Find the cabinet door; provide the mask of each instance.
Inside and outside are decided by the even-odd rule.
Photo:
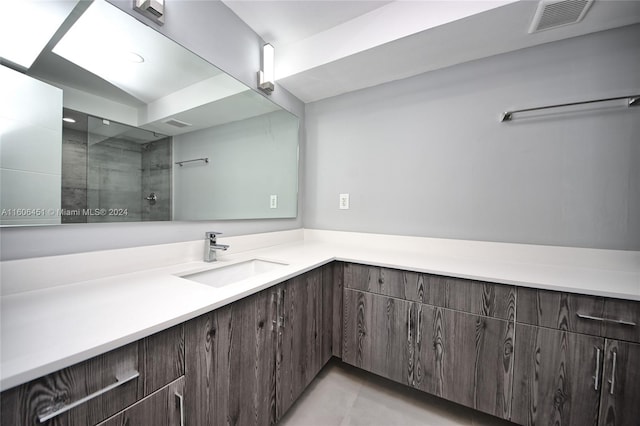
[[[99,424],[98,426],[126,426],[130,425],[143,426],[183,426],[184,407],[183,402],[184,376],[112,417]]]
[[[411,385],[413,381],[413,360],[414,341],[413,334],[413,303],[398,299],[345,288],[344,292],[343,323],[343,361],[355,366],[401,383]]]
[[[275,336],[273,323],[275,319],[275,291],[266,290],[189,321],[185,326],[185,387],[186,425],[266,425],[275,423]]]
[[[475,409],[500,417],[509,419],[510,415],[512,382],[513,378],[513,322],[492,318],[426,305],[418,304],[416,316],[415,372],[413,384],[416,388]]]
[[[604,368],[599,424],[603,426],[637,426],[640,417],[640,344],[629,343],[613,340],[606,340]]]
[[[321,369],[324,364],[322,347],[323,341],[323,320],[322,316],[323,310],[322,273],[320,269],[316,269],[286,282],[278,286],[278,328],[276,366],[276,387],[277,391],[276,402],[278,420],[287,411]]]
[[[532,425],[585,426],[598,424],[598,407],[602,382],[602,364],[604,339],[591,336],[521,324],[516,324],[516,343],[512,416],[511,420],[522,425]]]

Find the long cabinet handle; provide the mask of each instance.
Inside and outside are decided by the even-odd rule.
[[[275,305],[275,311],[276,319],[272,319],[272,331],[277,331],[279,327],[278,315],[279,315],[278,311],[279,307],[278,302],[279,304],[279,299],[277,299],[279,296],[279,292],[274,291],[272,292],[271,293],[271,303],[272,309]]]
[[[281,302],[283,306],[281,313],[282,314],[280,318],[280,325],[283,329],[286,325],[286,308],[285,299],[286,295],[284,287],[281,291],[282,296],[281,297]]]
[[[594,390],[598,391],[599,390],[600,370],[600,363],[601,349],[598,347],[596,347],[596,363],[595,376],[593,376],[594,380]]]
[[[411,309],[408,309],[407,312],[407,341],[408,341],[410,345],[412,340],[411,335],[411,327],[412,329],[411,322]]]
[[[40,423],[44,423],[51,419],[91,400],[127,383],[139,377],[140,373],[138,371],[134,371],[122,378],[116,377],[116,382],[78,400],[49,413],[44,413],[37,416]]]
[[[608,381],[610,385],[610,394],[613,395],[614,393],[615,379],[616,373],[617,357],[617,353],[615,350],[611,352],[613,356],[612,363],[612,368],[611,379]]]
[[[175,392],[175,396],[178,402],[180,415],[180,426],[184,426],[185,423],[184,418],[184,412],[185,414],[184,407],[184,396],[177,392]]]
[[[598,321],[616,324],[620,325],[635,326],[636,326],[636,323],[629,321],[617,319],[611,319],[600,317],[583,314],[578,313],[576,314],[579,318],[584,319]]]

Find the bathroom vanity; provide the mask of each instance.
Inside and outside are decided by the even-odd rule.
[[[632,425],[640,414],[637,401],[640,396],[640,261],[639,253],[304,230],[219,239],[231,249],[218,255],[218,262],[202,263],[203,241],[4,262],[2,312],[2,424],[146,424],[161,425],[276,424],[331,357],[414,388],[526,426],[556,420],[564,425],[603,424]],[[206,284],[191,279],[196,274],[219,275],[256,261],[278,264],[238,276],[224,275],[229,283]]]

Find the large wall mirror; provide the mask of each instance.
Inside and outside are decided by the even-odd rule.
[[[8,54],[0,51],[0,87],[2,95],[0,102],[0,187],[0,225],[27,225],[135,221],[291,218],[297,215],[299,119],[191,52],[104,0],[53,0],[32,3],[33,8],[46,8],[56,12],[59,20],[44,48],[30,65],[21,65]],[[17,25],[24,23],[43,10],[25,9]]]

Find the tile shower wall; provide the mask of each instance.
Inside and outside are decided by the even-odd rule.
[[[116,137],[88,146],[87,193],[87,205],[90,210],[99,209],[126,209],[127,215],[92,215],[87,218],[88,223],[103,222],[124,222],[141,220],[142,214],[142,190],[141,186],[142,174],[141,168],[142,158],[142,145]]]
[[[153,221],[171,220],[171,151],[170,138],[144,144],[116,138],[112,138],[88,147],[87,198],[87,205],[90,210],[98,209],[115,210],[126,209],[126,214],[89,215],[87,222],[91,223],[104,222]],[[145,199],[153,193],[157,195],[155,201]]]
[[[148,221],[162,221],[171,220],[171,162],[172,158],[170,137],[147,143],[141,143],[119,138],[111,138],[92,144],[87,129],[87,116],[75,113],[79,122],[73,125],[75,128],[64,127],[63,131],[62,156],[62,195],[61,206],[63,210],[62,223],[86,223]],[[126,214],[110,214],[104,215],[86,214],[100,209],[126,209]],[[155,201],[146,199],[152,192],[158,197]]]
[[[164,221],[171,220],[171,171],[172,165],[171,142],[171,138],[166,138],[149,143],[142,146],[142,194],[144,198],[153,193],[158,197],[155,201],[143,199],[142,204],[142,220],[149,221]]]
[[[62,150],[62,191],[61,206],[64,211],[73,212],[73,214],[65,214],[61,216],[62,223],[87,223],[87,218],[83,211],[87,208],[87,135],[86,131],[75,130],[64,127],[62,133],[63,137]]]

